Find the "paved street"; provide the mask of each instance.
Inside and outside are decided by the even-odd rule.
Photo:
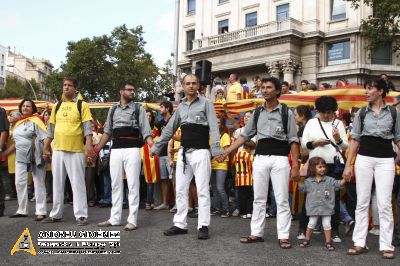
[[[34,221],[33,217],[12,219],[6,217],[16,210],[16,201],[7,201],[5,217],[0,218],[0,265],[7,265],[67,265],[71,264],[82,265],[123,265],[127,264],[144,265],[302,265],[400,265],[400,252],[396,251],[397,258],[391,261],[381,259],[377,243],[378,237],[369,235],[368,244],[371,251],[367,254],[353,257],[346,255],[346,250],[351,244],[349,237],[344,238],[344,243],[336,245],[337,251],[328,253],[323,246],[324,241],[321,235],[316,235],[312,242],[312,246],[306,249],[302,249],[296,246],[290,250],[281,250],[277,245],[275,219],[268,219],[266,225],[266,242],[246,245],[239,243],[239,237],[248,234],[250,220],[239,218],[232,218],[224,219],[217,217],[212,217],[211,238],[206,241],[197,240],[196,219],[189,219],[189,234],[181,236],[169,237],[163,236],[162,232],[171,225],[172,215],[167,211],[149,211],[139,210],[139,229],[131,232],[122,231],[122,226],[113,227],[112,230],[121,230],[121,255],[38,255],[34,257],[25,252],[18,252],[10,257],[10,251],[25,227],[29,228],[36,250],[38,250],[37,242],[38,232],[42,230],[98,230],[96,223],[108,219],[110,208],[102,209],[95,207],[89,209],[89,225],[85,227],[78,227],[73,218],[72,206],[66,203],[64,223],[44,224]],[[292,226],[292,244],[298,243],[295,239],[297,226],[296,220]],[[33,214],[34,203],[30,203],[30,210]],[[127,216],[127,210],[123,210],[124,220]],[[47,208],[51,209],[51,203]]]

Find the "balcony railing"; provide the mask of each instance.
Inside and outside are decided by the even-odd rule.
[[[275,21],[268,23],[242,29],[226,33],[203,38],[199,39],[193,40],[193,50],[210,47],[223,44],[230,43],[247,39],[255,37],[265,36],[270,34],[277,33],[290,30],[295,30],[301,33],[303,32],[303,26],[305,31],[318,26],[310,27],[310,22],[307,22],[305,25],[301,22],[290,17],[289,19],[281,21]],[[319,21],[315,20],[312,24],[319,24]],[[308,29],[305,29],[306,24]]]

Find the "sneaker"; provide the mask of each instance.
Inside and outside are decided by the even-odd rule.
[[[10,201],[11,200],[11,196],[7,194],[6,194],[4,198],[4,201]]]
[[[379,228],[371,228],[373,229],[369,230],[369,233],[376,236],[379,236]]]
[[[189,207],[188,209],[188,213],[192,212],[193,210],[193,208]]]
[[[351,235],[354,229],[355,223],[352,219],[351,221],[346,224],[345,227],[345,234],[347,235]]]
[[[109,227],[113,225],[107,220],[107,221],[96,224],[99,226],[97,227]]]
[[[77,224],[79,226],[86,226],[88,224],[87,220],[88,219],[84,217],[80,217],[79,219],[78,217]]]
[[[160,205],[154,208],[154,210],[168,210],[169,209],[168,205],[160,204]]]
[[[230,212],[228,211],[224,211],[221,215],[220,217],[223,218],[229,218],[230,216]]]
[[[99,204],[99,208],[107,208],[112,207],[112,204],[110,203],[105,203],[103,202],[100,206]]]
[[[152,210],[151,204],[147,203],[145,205],[145,210]]]
[[[332,242],[337,243],[341,243],[342,241],[338,234],[333,234],[332,238]]]
[[[246,217],[247,219],[251,219],[252,215],[253,214],[247,214]]]
[[[202,226],[198,231],[198,239],[203,240],[205,240],[209,238],[208,227],[206,226]]]
[[[60,222],[61,220],[61,218],[55,218],[49,217],[41,221],[43,223],[51,223]]]
[[[198,218],[198,209],[194,209],[192,212],[188,213],[188,217],[193,218]]]
[[[216,209],[213,210],[213,212],[212,210],[210,215],[213,216],[218,216],[222,214],[222,212],[220,210]]]
[[[127,223],[124,228],[125,231],[132,231],[137,229],[137,226],[136,225],[131,223]]]
[[[241,218],[246,219],[247,217],[246,213],[245,215],[241,215]]]
[[[177,211],[177,209],[176,204],[169,210],[171,214],[172,213],[176,213]]]
[[[306,238],[305,234],[303,232],[299,232],[301,233],[298,233],[297,238],[299,240],[305,240]]]
[[[31,202],[35,202],[36,200],[35,196],[33,196],[29,201]]]
[[[238,217],[239,215],[239,209],[235,209],[232,213],[233,218],[234,217]]]
[[[166,236],[170,236],[182,234],[187,234],[188,230],[186,229],[182,229],[178,227],[174,226],[173,226],[168,229],[164,231],[164,235]]]

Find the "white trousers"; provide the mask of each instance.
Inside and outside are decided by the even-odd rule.
[[[124,186],[123,181],[124,175],[126,175],[128,188],[129,215],[126,222],[137,225],[137,219],[139,207],[139,199],[140,181],[139,177],[141,168],[141,157],[139,148],[122,148],[120,149],[112,149],[110,157],[110,171],[112,191],[112,202],[111,215],[108,221],[113,225],[121,225]]]
[[[277,227],[278,239],[289,239],[289,234],[291,223],[291,212],[288,200],[290,172],[290,167],[287,156],[280,156],[256,155],[253,164],[253,185],[254,193],[253,210],[251,224],[251,235],[261,237],[263,237],[264,233],[266,209],[266,204],[268,196],[269,181],[271,178],[277,207]]]
[[[21,214],[28,215],[28,191],[27,193],[28,177],[27,164],[20,162],[15,162],[15,184],[17,193],[18,203],[18,209],[16,213]],[[46,167],[40,168],[33,164],[32,169],[32,173],[34,185],[35,194],[36,202],[36,210],[35,215],[47,215],[46,193],[45,182]]]
[[[52,157],[53,190],[53,208],[49,215],[50,217],[59,219],[63,217],[64,196],[65,181],[67,174],[71,184],[73,195],[73,203],[74,215],[76,219],[83,217],[88,218],[88,211],[85,178],[85,157],[84,153],[69,152],[61,151],[54,151]]]
[[[393,227],[394,226],[391,199],[392,201],[392,192],[395,173],[395,166],[393,158],[380,158],[358,155],[355,162],[355,175],[357,180],[356,184],[357,198],[357,204],[355,214],[355,226],[353,234],[353,239],[355,246],[366,247],[366,239],[368,231],[368,214],[370,203],[372,182],[375,177],[376,195],[379,215],[380,233],[379,238],[380,250],[395,250],[392,245]]]
[[[210,222],[210,195],[209,186],[211,171],[211,158],[209,150],[205,149],[198,149],[186,154],[186,163],[185,172],[182,157],[183,150],[181,148],[178,154],[176,170],[176,200],[177,212],[174,216],[173,221],[174,225],[182,229],[187,229],[188,197],[190,183],[194,175],[195,179],[198,197],[198,229],[204,226],[209,226]]]

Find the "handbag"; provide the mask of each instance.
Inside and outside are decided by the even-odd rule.
[[[334,158],[334,169],[333,171],[335,175],[340,176],[343,172],[345,167],[346,159],[344,155],[342,153],[339,147],[339,146],[332,142],[328,136],[327,135],[325,131],[319,118],[318,117],[318,121],[321,128],[326,138],[330,140],[330,143],[335,149],[337,154]],[[340,157],[342,157],[343,161],[343,163],[341,163]]]

